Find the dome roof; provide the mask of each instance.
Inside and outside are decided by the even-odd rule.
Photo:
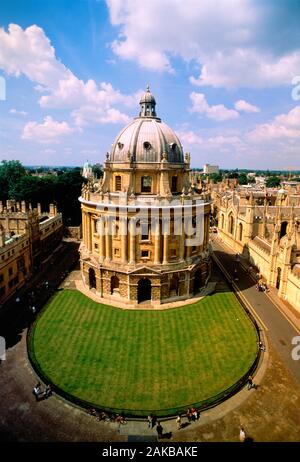
[[[112,148],[111,157],[111,162],[128,162],[128,157],[133,159],[136,162],[160,162],[165,155],[167,161],[175,163],[184,163],[182,147],[178,138],[172,129],[167,125],[156,118],[150,118],[138,117],[123,129],[116,138]]]
[[[155,97],[150,93],[149,86],[140,101],[141,109],[140,115],[120,131],[112,146],[111,157],[111,162],[126,162],[130,159],[138,163],[147,162],[160,162],[164,158],[171,163],[184,163],[184,158],[181,144],[177,136],[171,128],[156,117],[155,108]]]

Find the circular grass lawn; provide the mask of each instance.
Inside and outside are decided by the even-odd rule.
[[[36,320],[29,337],[29,351],[31,359],[46,380],[77,399],[86,401],[91,406],[136,415],[147,415],[151,410],[158,415],[171,415],[194,404],[201,405],[229,388],[248,372],[256,358],[258,337],[254,326],[232,292],[226,292],[213,294],[192,305],[162,311],[134,310],[124,310],[100,304],[74,290],[64,290],[57,293]]]

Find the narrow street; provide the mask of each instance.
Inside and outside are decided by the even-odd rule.
[[[224,273],[229,275],[233,279],[234,272],[234,268],[238,266],[238,280],[233,282],[254,310],[257,315],[257,321],[265,328],[268,339],[271,343],[282,359],[286,367],[291,371],[300,386],[300,361],[296,361],[292,359],[292,350],[295,346],[291,343],[293,338],[300,335],[300,331],[297,326],[292,325],[290,321],[282,313],[265,292],[259,292],[256,288],[255,283],[241,263],[236,263],[234,253],[217,238],[212,235],[212,245],[217,262],[220,262],[220,267],[225,269]]]

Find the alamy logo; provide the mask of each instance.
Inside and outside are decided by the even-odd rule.
[[[300,360],[300,336],[297,336],[292,339],[292,344],[295,345],[297,345],[293,348],[292,353],[292,359],[296,361]]]
[[[0,360],[5,360],[6,358],[6,343],[4,337],[1,337],[0,335]]]
[[[6,82],[4,77],[2,76],[0,76],[0,101],[5,101],[6,99]]]

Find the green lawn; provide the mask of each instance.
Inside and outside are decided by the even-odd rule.
[[[189,306],[161,311],[124,310],[96,303],[76,290],[63,290],[56,294],[38,318],[32,331],[29,343],[32,359],[50,382],[76,397],[103,408],[115,408],[127,410],[137,414],[141,411],[171,409],[176,409],[206,400],[231,386],[245,374],[254,362],[257,352],[257,335],[254,327],[233,294],[229,292],[217,293]]]

